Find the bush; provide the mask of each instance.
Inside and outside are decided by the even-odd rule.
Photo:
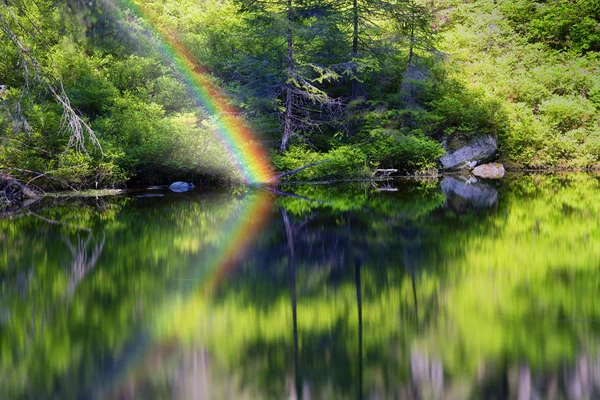
[[[585,98],[578,96],[555,96],[543,102],[540,107],[541,114],[551,127],[559,132],[563,133],[570,130],[585,127],[596,115],[596,110],[593,104]]]
[[[303,170],[286,178],[286,179],[297,180],[336,179],[347,178],[355,178],[364,176],[369,171],[366,167],[366,158],[364,153],[359,149],[353,146],[342,146],[325,153],[320,153],[312,151],[304,146],[291,146],[285,154],[272,153],[273,164],[277,170],[283,172],[297,169],[309,164],[325,161],[327,162]]]
[[[509,129],[504,135],[500,137],[500,152],[505,160],[516,166],[523,166],[533,168],[541,167],[550,163],[548,156],[543,150],[549,133],[549,128],[536,117],[528,106],[523,103],[508,106],[508,111]]]
[[[455,82],[451,82],[443,90],[438,99],[434,100],[430,102],[431,112],[435,114],[439,117],[439,123],[436,130],[439,133],[451,134],[457,132],[465,134],[488,134],[497,136],[505,131],[506,123],[506,117],[499,101],[489,98],[481,91],[473,90],[467,90],[461,85]]]
[[[438,159],[445,153],[441,144],[428,138],[421,134],[413,135],[405,135],[396,130],[376,129],[369,134],[371,139],[369,144],[365,146],[367,157],[372,166],[379,166],[397,169],[410,172],[417,170],[425,170],[435,168],[438,163]]]
[[[140,90],[147,87],[151,82],[168,73],[168,69],[162,65],[160,61],[153,58],[142,57],[133,55],[125,59],[113,62],[111,66],[110,81],[122,92],[136,90]]]
[[[185,85],[176,79],[168,76],[163,76],[158,78],[149,85],[150,99],[153,102],[162,105],[165,111],[170,112],[175,112],[189,109],[193,106],[193,102],[188,94],[189,90]]]
[[[113,57],[88,56],[82,53],[75,51],[65,51],[61,49],[54,52],[54,57],[57,67],[62,78],[62,82],[73,107],[88,117],[93,118],[101,114],[104,109],[112,103],[117,94],[117,90],[114,86],[104,75],[103,70],[103,65],[111,63]]]

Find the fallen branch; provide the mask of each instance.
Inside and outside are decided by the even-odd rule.
[[[8,169],[25,173],[31,174],[35,174],[37,175],[26,183],[27,186],[32,181],[42,177],[53,180],[58,182],[62,185],[76,192],[79,190],[70,185],[65,181],[61,179],[51,176],[49,174],[63,170],[69,168],[74,168],[79,166],[75,166],[73,167],[69,167],[43,173],[36,171],[29,170],[11,167],[6,167]]]
[[[330,158],[329,160],[325,160],[309,164],[293,170],[282,173],[279,174],[272,178],[271,181],[276,181],[286,176],[289,176],[297,173],[305,169],[315,166],[330,162],[332,161]]]
[[[377,175],[385,177],[388,177],[398,171],[397,169],[377,169],[373,172],[372,177],[376,177]]]
[[[378,191],[396,192],[399,190],[396,188],[394,188],[390,186],[390,185],[386,183],[383,187],[378,187],[373,180],[371,180],[371,184],[374,189]]]
[[[39,197],[39,194],[32,190],[27,185],[22,183],[18,180],[4,173],[0,173],[0,182],[4,182],[5,186],[3,192],[5,199],[10,202],[21,201],[25,199],[35,199]]]

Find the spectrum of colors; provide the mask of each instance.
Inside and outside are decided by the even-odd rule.
[[[137,373],[144,368],[147,360],[157,352],[162,352],[177,335],[182,325],[192,329],[198,322],[198,299],[210,297],[228,275],[232,274],[235,268],[239,266],[261,231],[269,220],[275,196],[264,190],[257,190],[248,194],[243,198],[240,206],[235,210],[224,224],[218,228],[222,235],[222,239],[215,248],[201,250],[201,257],[193,262],[185,281],[190,281],[189,289],[181,291],[181,296],[177,296],[166,302],[162,309],[169,317],[169,322],[157,328],[156,336],[145,336],[138,342],[136,347],[129,350],[129,355],[112,378],[106,381],[104,389],[109,392],[118,392],[127,386],[127,380],[137,379]]]
[[[164,57],[168,58],[193,92],[199,102],[208,113],[216,117],[217,128],[220,138],[235,162],[238,169],[246,183],[250,184],[273,183],[276,179],[266,154],[260,145],[256,141],[252,132],[240,119],[236,117],[237,111],[232,107],[219,89],[212,83],[209,75],[194,59],[187,48],[179,41],[171,30],[159,22],[157,16],[151,12],[143,2],[137,3],[131,0],[118,0],[123,6],[131,11],[135,16],[140,17],[147,21],[150,32],[158,43],[158,49]]]

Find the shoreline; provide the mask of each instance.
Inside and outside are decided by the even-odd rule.
[[[227,185],[208,185],[204,188],[215,189],[224,189],[228,187],[267,188],[286,186],[319,185],[331,185],[345,183],[363,183],[397,181],[415,181],[413,182],[439,180],[445,177],[462,177],[471,176],[471,174],[458,173],[452,172],[441,172],[437,174],[415,175],[406,174],[389,176],[385,178],[353,178],[307,181],[308,180],[288,181],[282,181],[277,183],[259,184],[255,184],[231,183]],[[41,195],[40,198],[90,197],[97,197],[114,196],[138,193],[145,193],[155,191],[164,191],[175,194],[175,192],[168,191],[169,185],[154,185],[150,186],[135,186],[118,189],[83,189],[79,191],[69,191],[47,192]],[[564,175],[581,173],[600,176],[600,168],[592,169],[507,169],[504,177],[500,179],[491,179],[477,178],[489,181],[501,181],[505,179],[513,179],[521,175]]]

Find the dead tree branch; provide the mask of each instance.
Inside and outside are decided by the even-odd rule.
[[[334,160],[329,159],[305,165],[299,168],[279,174],[272,178],[272,181],[276,181],[286,176],[289,176],[297,173],[308,168],[326,163],[333,161]]]
[[[89,125],[78,113],[72,106],[69,98],[65,91],[61,80],[53,78],[38,61],[34,50],[25,44],[24,40],[16,34],[8,18],[12,19],[17,26],[20,26],[18,17],[9,5],[5,5],[4,9],[7,14],[6,17],[0,11],[0,32],[4,33],[16,47],[22,60],[23,72],[25,76],[25,80],[24,93],[29,90],[29,82],[30,68],[33,72],[33,79],[38,82],[47,89],[58,103],[62,106],[63,110],[62,126],[64,131],[69,132],[69,141],[67,146],[67,150],[74,147],[76,151],[88,154],[85,144],[86,134],[93,144],[98,147],[103,155],[102,147],[95,133]],[[25,131],[29,127],[27,121],[21,118]],[[17,106],[18,115],[20,113],[19,105]],[[31,36],[32,32],[26,32]],[[33,41],[37,38],[32,37]]]

